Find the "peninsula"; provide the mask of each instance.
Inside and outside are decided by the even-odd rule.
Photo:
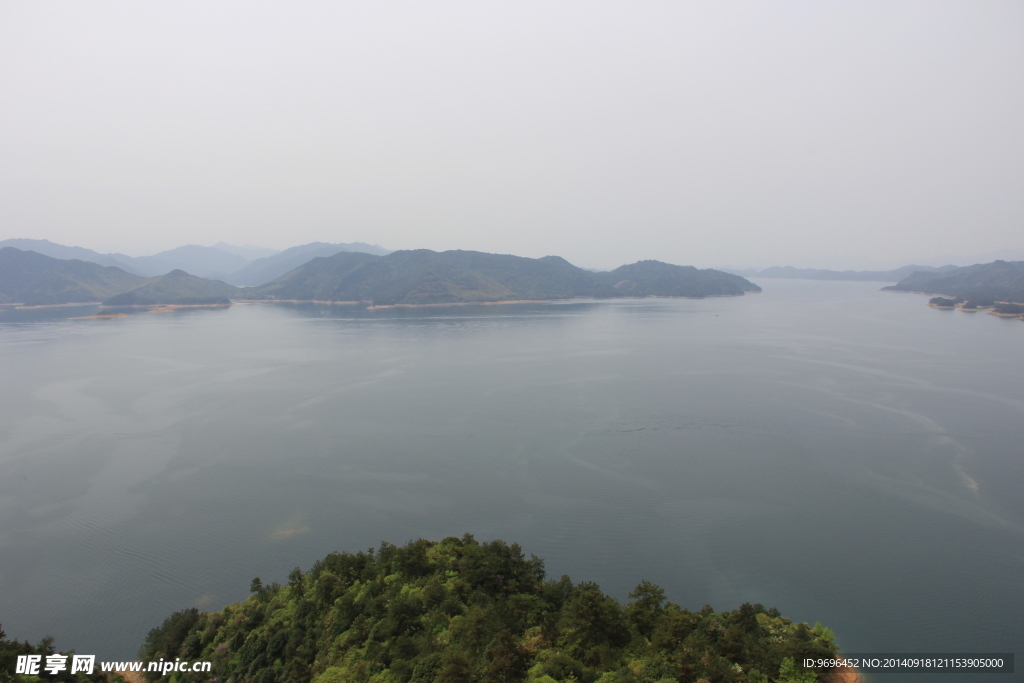
[[[242,683],[272,681],[339,683],[350,681],[393,681],[397,683],[444,683],[464,681],[555,683],[559,681],[597,682],[666,680],[805,683],[837,680],[834,670],[801,668],[804,658],[834,659],[838,652],[833,633],[823,626],[794,623],[775,610],[747,603],[732,611],[716,612],[709,606],[694,612],[668,601],[661,587],[641,580],[624,605],[591,582],[574,583],[568,576],[546,581],[543,560],[525,557],[519,546],[498,540],[480,543],[468,534],[435,542],[419,539],[401,547],[385,543],[375,551],[334,553],[315,563],[309,572],[294,568],[284,585],[252,579],[249,598],[212,614],[190,609],[174,613],[148,635],[138,655],[144,661],[210,661],[218,679]],[[205,683],[210,674],[174,674],[179,683]]]
[[[960,299],[990,302],[1024,303],[1024,261],[1004,261],[998,260],[991,263],[971,265],[940,273],[919,271],[913,273],[895,284],[882,289],[886,291],[916,292],[951,297]]]
[[[894,285],[884,287],[883,291],[910,292],[939,295],[929,300],[929,305],[936,308],[950,310],[958,307],[967,312],[989,309],[997,316],[1024,319],[1024,295],[1024,261],[1009,262],[998,260],[992,263],[967,266],[943,273],[925,272],[915,272]]]

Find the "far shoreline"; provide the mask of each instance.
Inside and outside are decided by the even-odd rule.
[[[357,306],[364,306],[368,310],[377,310],[398,308],[442,307],[457,306],[490,305],[540,303],[548,303],[582,301],[592,301],[597,302],[621,300],[666,299],[680,299],[697,300],[722,297],[736,297],[762,292],[751,290],[736,294],[714,294],[702,296],[681,296],[659,295],[604,297],[599,298],[591,297],[579,297],[550,299],[528,299],[485,301],[466,301],[429,303],[366,304],[369,302],[355,301],[340,301],[285,299],[232,299],[233,303],[257,304],[270,303],[310,303],[328,305]]]
[[[1018,313],[1001,313],[994,310],[995,306],[1001,304],[1007,304],[1024,305],[1019,302],[1010,302],[998,301],[991,305],[977,306],[973,308],[964,308],[963,302],[951,306],[935,304],[928,302],[928,306],[937,310],[959,310],[963,312],[975,313],[984,310],[990,315],[1006,319],[1015,319],[1024,321],[1024,314]],[[877,291],[890,293],[903,294],[916,294],[930,296],[949,297],[949,295],[941,293],[905,290],[895,290],[883,288]]]
[[[106,304],[99,301],[92,301],[88,302],[77,302],[58,304],[40,304],[26,305],[18,303],[1,304],[4,306],[11,306],[17,310],[27,310],[51,308],[87,306],[102,306],[107,305],[112,308],[163,309],[171,310],[181,308],[226,308],[231,306],[233,302],[225,303],[201,304],[127,304],[118,305]],[[82,316],[85,317],[95,317],[93,316]]]

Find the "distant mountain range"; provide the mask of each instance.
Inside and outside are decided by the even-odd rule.
[[[243,290],[222,282],[196,277],[177,269],[165,275],[148,278],[129,273],[115,266],[105,266],[77,259],[69,260],[52,258],[32,251],[26,251],[4,246],[0,251],[0,303],[20,303],[26,305],[45,305],[98,302],[115,305],[198,304],[229,303],[229,297],[238,297]]]
[[[222,242],[214,246],[187,245],[148,256],[134,257],[119,253],[103,254],[81,247],[70,247],[45,240],[23,239],[0,240],[0,248],[7,247],[28,250],[58,259],[77,259],[107,266],[116,266],[127,272],[148,277],[166,274],[177,269],[202,277],[221,280],[235,284],[252,285],[261,284],[280,276],[316,256],[332,255],[340,251],[362,251],[375,254],[385,254],[390,252],[381,246],[362,243],[337,244],[315,243],[294,247],[283,252],[260,247],[228,245]],[[296,263],[296,256],[309,252],[310,256]],[[280,261],[273,258],[286,254]],[[255,268],[240,273],[251,265]]]
[[[132,273],[139,274],[125,264],[133,258],[122,254],[101,254],[90,249],[79,247],[67,246],[44,240],[14,238],[0,241],[0,248],[10,247],[24,251],[31,251],[57,259],[76,259],[100,264],[106,266],[115,266]]]
[[[873,281],[896,282],[916,272],[923,272],[939,274],[955,270],[958,266],[950,265],[936,267],[913,265],[909,265],[886,271],[869,270],[865,271],[855,271],[851,270],[841,271],[822,269],[815,269],[797,268],[790,266],[775,266],[759,270],[754,269],[742,270],[725,270],[746,277],[802,279],[844,281]]]
[[[110,306],[228,303],[229,299],[351,301],[381,305],[404,304],[432,304],[557,299],[580,297],[707,296],[732,295],[761,291],[758,286],[739,276],[715,270],[673,265],[656,261],[642,261],[607,272],[594,272],[576,267],[557,255],[537,259],[469,251],[436,252],[428,250],[400,251],[381,256],[361,252],[343,251],[327,257],[318,257],[259,287],[242,289],[223,282],[194,276],[180,269],[149,279],[112,267],[80,260],[64,260],[10,247],[0,248],[0,303],[20,303],[31,305],[102,301]]]
[[[578,268],[556,255],[537,259],[469,251],[446,251],[415,250],[393,252],[385,256],[346,252],[323,258],[317,258],[270,283],[246,291],[246,299],[261,299],[371,302],[375,305],[431,304],[556,299],[580,297],[666,296],[703,297],[761,291],[758,286],[739,276],[714,270],[704,270],[652,261],[643,261],[608,272],[594,272]]]
[[[315,242],[290,248],[272,255],[254,260],[236,272],[218,279],[240,286],[254,286],[263,284],[275,279],[293,270],[315,258],[332,256],[341,252],[358,252],[379,255],[391,253],[382,247],[363,243],[337,244]]]
[[[31,305],[47,305],[99,301],[143,285],[147,279],[118,268],[80,260],[66,260],[54,258],[31,251],[24,251],[11,247],[2,247],[0,251],[0,303],[16,302]]]
[[[250,261],[279,253],[279,250],[251,245],[233,245],[222,242],[220,242],[211,246],[229,253],[238,255]]]
[[[1007,261],[997,260],[992,263],[980,264],[958,268],[940,273],[916,272],[904,278],[894,285],[882,288],[888,291],[906,291],[949,296],[983,305],[991,305],[996,302],[1024,303],[1024,261]]]

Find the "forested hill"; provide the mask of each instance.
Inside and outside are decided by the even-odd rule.
[[[773,609],[746,604],[733,611],[715,613],[709,605],[695,613],[667,601],[661,588],[643,580],[624,605],[604,594],[594,582],[574,583],[567,577],[547,582],[541,559],[525,558],[519,547],[499,541],[480,543],[468,535],[436,542],[417,540],[403,547],[384,544],[376,551],[330,554],[307,572],[293,569],[285,586],[253,579],[248,599],[211,614],[193,609],[175,613],[150,632],[138,655],[144,660],[210,660],[217,679],[237,683],[450,683],[476,681],[483,683],[628,683],[707,680],[723,683],[807,683],[827,680],[827,671],[802,670],[793,664],[807,657],[833,657],[838,653],[831,631],[819,625],[794,624]],[[173,674],[180,683],[205,683],[210,674]]]
[[[537,259],[469,251],[448,251],[415,250],[393,252],[385,256],[346,252],[325,258],[318,258],[267,284],[247,291],[246,298],[339,301],[371,301],[377,305],[475,302],[629,296],[686,296],[738,295],[761,289],[740,276],[713,270],[703,270],[651,261],[643,261],[608,272],[597,273],[578,268],[556,255]]]
[[[1024,303],[1024,261],[997,261],[986,264],[978,264],[960,268],[941,274],[921,272],[916,272],[894,285],[882,288],[889,291],[910,291],[944,295],[981,302],[1007,302]]]
[[[390,252],[382,247],[359,242],[353,243],[330,243],[315,242],[296,246],[270,256],[256,259],[240,270],[223,278],[227,282],[240,286],[257,286],[265,284],[299,267],[316,257],[328,257],[340,252],[362,252],[379,255],[384,255]]]
[[[212,304],[230,304],[229,298],[238,296],[243,290],[223,282],[196,277],[178,269],[162,276],[148,278],[128,273],[119,268],[80,260],[57,259],[31,251],[24,251],[11,247],[2,247],[0,251],[0,303],[21,303],[27,305],[47,305],[104,301],[107,305]]]
[[[117,306],[142,305],[146,306],[166,304],[193,305],[230,304],[230,297],[238,297],[242,290],[226,283],[193,276],[181,270],[175,270],[165,275],[152,278],[140,287],[114,296],[102,302],[107,305]]]
[[[146,278],[125,272],[119,268],[80,260],[69,260],[53,258],[33,251],[25,251],[12,247],[2,247],[0,251],[0,303],[22,303],[28,305],[47,305],[80,302],[95,302],[139,286],[146,282]]]

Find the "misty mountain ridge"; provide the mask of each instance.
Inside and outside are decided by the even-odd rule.
[[[31,251],[26,251],[4,246],[0,251],[0,303],[20,303],[26,305],[49,305],[102,302],[109,305],[212,304],[230,304],[229,298],[239,296],[242,290],[222,282],[197,277],[180,270],[174,270],[165,275],[148,278],[126,272],[119,268],[76,259],[68,260],[58,259]]]
[[[240,286],[258,286],[276,279],[318,257],[329,257],[341,252],[349,252],[366,253],[383,256],[392,252],[377,245],[372,245],[360,242],[335,244],[320,242],[314,242],[289,248],[273,255],[254,260],[243,268],[223,278],[227,282]]]
[[[82,247],[71,247],[44,240],[14,238],[0,241],[0,246],[28,250],[58,259],[76,259],[120,268],[127,272],[148,277],[162,275],[178,269],[200,277],[222,280],[249,286],[263,284],[284,274],[312,258],[331,255],[340,251],[361,251],[382,255],[390,252],[382,247],[359,242],[332,244],[317,242],[288,249],[283,252],[253,245],[237,246],[221,242],[214,246],[186,245],[147,256],[134,257],[119,253],[104,254]],[[240,278],[233,277],[251,265],[255,267],[242,273]],[[277,261],[273,257],[288,254]],[[307,253],[307,257],[302,260],[301,255]]]
[[[173,266],[172,270],[182,270],[199,277],[212,277],[217,279],[245,267],[251,261],[239,255],[218,248],[189,244],[159,253],[147,258],[154,259]],[[171,271],[163,271],[163,273],[151,273],[154,275],[167,273]]]
[[[58,259],[32,251],[27,251],[8,246],[0,248],[0,303],[21,303],[27,305],[51,305],[84,302],[95,302],[138,287],[146,283],[146,278],[126,272],[120,268],[78,259]]]
[[[123,254],[102,254],[90,249],[74,246],[67,246],[51,242],[45,239],[40,240],[20,238],[14,238],[0,241],[0,248],[10,247],[25,251],[32,251],[52,258],[69,260],[74,259],[96,263],[106,266],[113,266],[137,275],[143,275],[130,265],[134,258]]]
[[[760,270],[754,269],[739,270],[723,269],[724,271],[748,277],[801,279],[843,281],[872,281],[897,282],[915,272],[940,273],[949,272],[959,267],[950,265],[937,267],[914,265],[908,265],[890,270],[872,270],[856,271],[852,270],[840,271],[825,269],[798,268],[791,266],[774,266]]]
[[[240,256],[251,262],[256,259],[274,255],[281,250],[249,244],[243,245],[233,245],[223,242],[219,242],[211,246],[223,251]]]

